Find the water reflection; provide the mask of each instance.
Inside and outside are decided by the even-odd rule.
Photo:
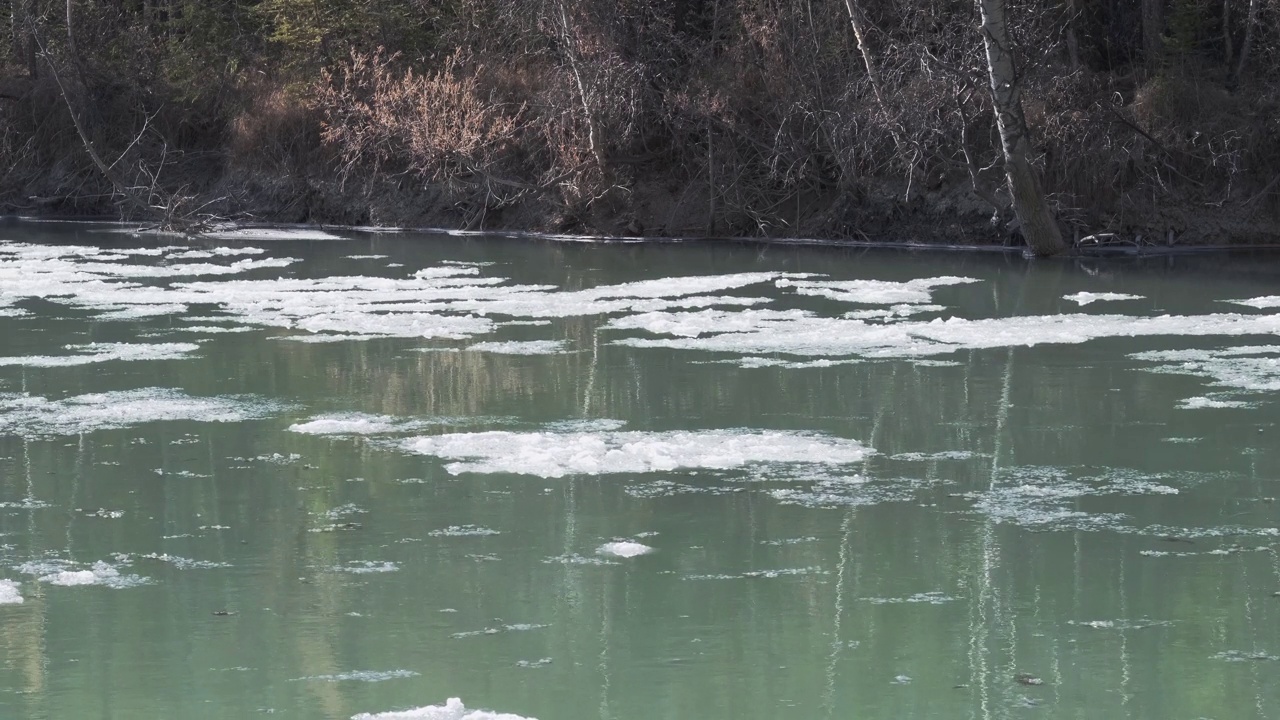
[[[1,326],[0,374],[0,577],[18,581],[23,603],[2,606],[0,708],[16,717],[285,715],[336,718],[464,700],[466,705],[545,718],[802,717],[1270,717],[1280,714],[1280,691],[1268,679],[1280,652],[1276,421],[1267,354],[1234,349],[1272,345],[1268,310],[1222,303],[1271,294],[1273,265],[1239,257],[1028,263],[1009,257],[698,245],[601,247],[500,240],[367,236],[350,241],[266,243],[254,258],[297,257],[302,262],[200,283],[374,275],[405,280],[422,270],[469,262],[479,277],[570,292],[672,277],[811,272],[809,296],[772,281],[674,297],[735,296],[693,340],[758,326],[761,309],[826,319],[891,306],[848,301],[861,280],[903,283],[954,276],[978,282],[934,283],[912,311],[858,320],[861,333],[902,326],[927,332],[933,318],[1088,318],[1240,315],[1263,335],[1112,335],[1027,346],[1015,336],[926,358],[849,355],[828,366],[742,365],[743,352],[619,345],[619,339],[664,337],[639,325],[646,308],[486,318],[509,324],[468,338],[377,338],[311,344],[283,338],[301,331],[223,313],[219,324],[248,332],[176,331],[220,316],[217,304],[119,320],[60,296],[37,297],[4,274]],[[196,343],[177,357],[67,365],[37,361],[89,343]],[[157,242],[52,224],[7,235],[41,247],[76,241],[129,250]],[[468,348],[482,342],[555,342],[565,353],[516,355]],[[70,264],[231,263],[237,260],[130,255],[128,261],[77,256]],[[363,430],[309,434],[290,427],[362,412]],[[1219,391],[1248,392],[1246,407],[1181,407]],[[1081,306],[1065,297],[1082,292],[1141,295]],[[191,281],[133,277],[134,292]],[[652,554],[601,553],[611,542],[647,546]],[[866,456],[838,455],[842,442],[876,449]],[[181,393],[124,402],[146,387]],[[108,571],[147,583],[113,588]],[[767,360],[812,359],[782,352]]]

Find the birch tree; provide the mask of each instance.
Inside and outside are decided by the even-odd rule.
[[[1043,256],[1057,254],[1066,249],[1060,230],[1045,200],[1041,186],[1029,159],[1031,148],[1021,101],[1021,88],[1014,61],[1007,23],[1005,0],[978,0],[992,96],[1003,153],[1006,178],[1020,230],[1033,253]]]

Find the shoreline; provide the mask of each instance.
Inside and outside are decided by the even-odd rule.
[[[704,235],[678,236],[553,233],[516,229],[470,230],[428,226],[414,227],[334,224],[330,223],[231,222],[221,224],[211,233],[190,234],[140,229],[137,234],[183,237],[189,241],[261,240],[250,235],[241,238],[225,237],[226,234],[267,230],[381,234],[417,234],[469,238],[495,238],[606,245],[658,245],[725,244],[753,246],[815,247],[837,249],[892,250],[915,252],[976,253],[1028,255],[1026,245],[986,243],[958,243],[946,240],[932,241],[869,240],[788,236],[774,237],[760,236]],[[1113,243],[1082,246],[1076,245],[1057,257],[1063,259],[1109,257],[1130,258],[1220,254],[1238,252],[1280,252],[1280,243],[1235,243],[1180,245],[1158,245],[1118,241]],[[106,216],[92,217],[81,216],[0,214],[0,227],[28,223],[53,223],[131,226],[141,224]],[[286,238],[280,239],[322,241],[315,238]]]

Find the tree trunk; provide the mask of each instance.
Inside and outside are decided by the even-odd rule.
[[[1031,150],[1021,99],[1020,87],[1013,59],[1005,12],[1005,0],[978,0],[982,23],[981,27],[986,53],[992,95],[1003,152],[1006,177],[1020,229],[1030,249],[1037,255],[1053,255],[1064,251],[1066,247],[1056,222],[1046,202],[1038,179],[1028,157]]]
[[[1242,40],[1237,61],[1229,76],[1229,84],[1234,86],[1238,82],[1244,71],[1250,52],[1253,36],[1254,27],[1257,23],[1260,1],[1256,0],[1250,0],[1245,22],[1245,33]]]
[[[1076,32],[1080,11],[1077,0],[1066,0],[1065,7],[1067,14],[1065,25],[1065,40],[1068,51],[1070,65],[1072,73],[1080,71],[1081,66],[1078,37]]]
[[[33,0],[12,0],[11,7],[11,32],[13,59],[18,63],[26,67],[29,77],[34,79],[37,75],[38,69],[35,43],[32,32],[32,26],[35,14],[32,7]]]
[[[1161,61],[1163,54],[1164,10],[1164,0],[1142,0],[1142,32],[1144,57],[1148,66],[1155,66]]]
[[[1230,70],[1234,56],[1233,42],[1231,31],[1231,16],[1230,12],[1231,4],[1231,0],[1223,0],[1222,5],[1222,32],[1224,60],[1224,65]]]
[[[879,80],[867,41],[865,29],[865,18],[858,0],[844,0],[849,15],[856,42],[864,63],[865,68],[877,102],[883,105],[883,101]]]

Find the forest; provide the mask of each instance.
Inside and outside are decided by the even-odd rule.
[[[0,214],[111,217],[190,228],[225,220],[531,231],[632,236],[784,237],[1030,245],[1043,255],[1087,243],[1142,245],[1267,244],[1280,235],[1280,0],[9,0],[3,7],[7,45],[0,67]]]

